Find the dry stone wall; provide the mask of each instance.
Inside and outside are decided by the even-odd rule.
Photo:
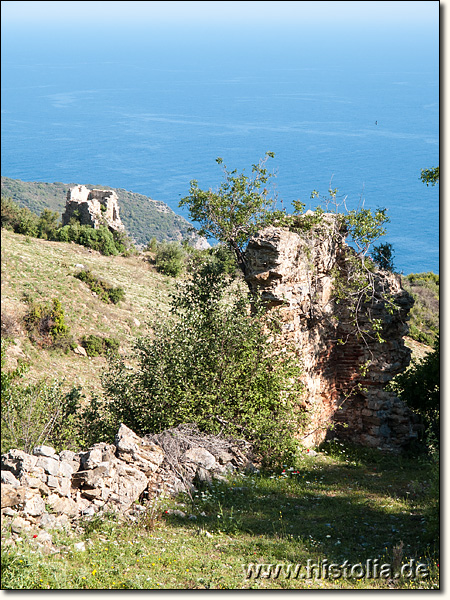
[[[13,448],[1,457],[1,496],[2,530],[10,528],[13,540],[24,534],[34,533],[38,543],[49,539],[45,532],[51,529],[69,527],[81,519],[114,510],[132,520],[146,507],[138,501],[190,490],[199,482],[209,482],[214,478],[219,479],[236,470],[255,470],[251,458],[251,446],[243,441],[222,439],[216,436],[201,434],[195,426],[183,425],[162,433],[141,438],[122,423],[113,444],[99,443],[82,452],[63,451],[59,453],[49,446],[39,446],[30,454]]]
[[[308,430],[301,440],[306,445],[316,445],[328,437],[333,436],[366,446],[397,452],[417,436],[417,422],[414,414],[396,396],[385,389],[387,383],[397,374],[405,369],[410,361],[410,350],[405,346],[403,336],[408,332],[407,319],[414,300],[401,286],[400,276],[380,270],[374,274],[371,299],[360,307],[358,314],[359,326],[364,329],[369,318],[381,320],[383,344],[374,337],[358,338],[350,324],[350,315],[345,313],[345,303],[336,304],[333,292],[333,278],[336,271],[345,272],[347,258],[353,251],[344,242],[346,232],[340,229],[335,215],[325,214],[320,223],[306,231],[292,231],[287,228],[267,227],[250,240],[246,253],[248,284],[266,301],[268,311],[277,310],[283,322],[283,331],[276,345],[293,344],[304,369],[305,395],[299,402],[308,413],[310,420]],[[395,310],[391,312],[385,300],[386,295],[391,298]],[[369,365],[363,376],[360,370],[364,365]]]

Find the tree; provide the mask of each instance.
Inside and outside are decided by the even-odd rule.
[[[374,246],[371,255],[373,261],[377,264],[379,268],[387,271],[394,272],[394,252],[392,244],[388,243],[382,243],[377,246]]]
[[[427,188],[430,183],[432,185],[430,186],[435,186],[439,181],[439,166],[436,167],[428,169],[422,169],[420,178],[427,186]]]
[[[184,268],[185,253],[181,245],[175,242],[164,243],[159,244],[156,251],[155,263],[158,271],[172,277],[176,277],[181,274]]]
[[[172,319],[156,322],[153,335],[139,339],[136,344],[135,368],[131,368],[119,357],[111,361],[109,370],[103,379],[107,401],[91,419],[93,426],[102,428],[109,422],[112,437],[122,421],[140,435],[164,430],[182,423],[196,423],[202,431],[231,436],[245,437],[266,462],[285,463],[294,456],[296,445],[293,435],[299,431],[302,413],[294,408],[302,388],[299,377],[301,372],[296,355],[288,351],[276,354],[268,340],[278,323],[262,320],[263,309],[257,305],[250,312],[249,299],[229,284],[229,277],[206,267],[195,272],[190,280],[179,286],[178,293],[172,300]]]
[[[267,171],[266,164],[267,160],[274,157],[274,153],[267,152],[264,159],[253,165],[251,176],[247,176],[243,173],[238,174],[237,170],[229,171],[220,157],[215,160],[219,165],[223,165],[224,179],[217,191],[200,189],[196,180],[191,181],[189,194],[180,201],[179,206],[188,206],[190,217],[201,225],[199,234],[225,243],[234,251],[238,264],[245,276],[247,272],[247,266],[244,251],[249,238],[277,218],[285,216],[284,211],[275,210],[276,200],[270,197],[267,185],[274,174]]]

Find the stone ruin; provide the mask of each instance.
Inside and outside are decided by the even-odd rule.
[[[419,427],[414,413],[385,387],[390,380],[409,365],[411,352],[405,345],[403,338],[408,332],[407,319],[414,300],[401,286],[401,276],[385,271],[374,271],[370,298],[361,305],[359,312],[360,327],[364,329],[369,317],[379,319],[382,325],[382,342],[374,336],[358,337],[352,327],[344,303],[339,306],[333,294],[333,271],[346,271],[346,262],[353,251],[335,235],[337,221],[334,215],[324,215],[320,223],[304,232],[283,228],[267,227],[250,240],[245,255],[247,266],[246,280],[253,291],[261,295],[269,311],[278,310],[282,323],[282,332],[273,341],[275,349],[294,348],[304,368],[303,380],[305,392],[301,401],[310,418],[307,432],[299,434],[300,441],[307,446],[317,445],[330,436],[386,451],[398,451],[417,437]],[[2,519],[16,538],[33,531],[39,545],[51,544],[51,537],[45,529],[73,525],[76,520],[115,510],[133,520],[145,507],[135,502],[143,499],[192,490],[196,484],[222,478],[232,471],[243,469],[255,470],[250,445],[244,441],[228,440],[200,433],[194,426],[182,425],[175,429],[141,438],[122,423],[113,444],[99,443],[84,452],[61,451],[58,455],[51,447],[39,446],[30,454],[13,449],[1,457],[1,497]],[[390,297],[395,310],[389,310],[385,297]],[[84,202],[74,193],[74,203],[83,206]]]
[[[68,225],[72,217],[76,217],[82,225],[88,225],[96,230],[103,224],[113,231],[124,231],[124,226],[120,218],[119,213],[118,197],[115,191],[111,190],[94,189],[92,190],[83,185],[78,185],[68,190],[65,211],[62,216],[62,220],[63,226]]]
[[[38,544],[51,545],[51,536],[47,530],[76,526],[77,521],[107,512],[116,512],[123,518],[135,521],[146,507],[141,501],[194,490],[196,485],[222,479],[229,473],[239,470],[256,471],[252,461],[251,445],[242,440],[224,439],[213,435],[201,434],[195,425],[181,425],[176,428],[141,438],[122,423],[113,444],[98,443],[87,450],[76,453],[67,450],[56,453],[53,448],[46,446],[36,447],[31,455],[16,448],[1,456],[1,496],[2,530],[10,529],[13,541],[23,535],[33,534]]]
[[[304,368],[305,397],[303,407],[311,417],[309,427],[301,441],[308,446],[318,445],[327,437],[335,437],[365,446],[379,448],[386,451],[398,451],[417,437],[418,427],[414,413],[391,392],[386,390],[386,384],[397,374],[404,370],[410,362],[411,350],[405,346],[403,338],[408,332],[408,314],[414,302],[411,296],[402,288],[400,275],[384,271],[374,271],[372,298],[360,307],[359,318],[362,329],[367,323],[369,313],[373,319],[381,319],[383,344],[374,337],[358,338],[349,323],[344,304],[338,305],[333,296],[333,269],[345,272],[348,256],[355,253],[350,247],[337,241],[345,239],[345,231],[340,231],[340,236],[333,235],[338,223],[335,215],[325,213],[320,224],[305,232],[268,226],[250,240],[245,255],[247,266],[246,280],[253,291],[258,293],[266,303],[268,312],[277,308],[284,325],[278,344],[292,344]],[[384,299],[388,295],[397,309],[391,312]],[[368,368],[364,375],[360,369],[366,363]]]

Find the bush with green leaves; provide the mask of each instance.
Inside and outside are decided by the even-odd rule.
[[[60,231],[57,236],[58,241],[72,241],[76,243],[100,252],[102,254],[107,256],[120,254],[116,247],[113,235],[107,227],[102,225],[97,230],[88,225],[81,225],[77,222],[64,226]],[[61,236],[66,237],[63,233],[67,227],[67,235],[68,239],[61,239]]]
[[[60,227],[60,217],[59,213],[52,211],[48,209],[44,209],[39,218],[38,225],[38,232],[37,237],[44,239],[52,240],[55,236],[57,231]]]
[[[184,269],[185,252],[181,245],[175,242],[170,242],[168,243],[164,242],[159,244],[158,244],[156,252],[155,263],[157,270],[160,272],[173,277],[176,277],[182,273]]]
[[[269,340],[280,323],[263,317],[264,309],[255,302],[251,310],[249,298],[230,286],[224,275],[205,269],[194,273],[193,278],[181,286],[172,301],[172,318],[155,324],[153,335],[139,339],[136,343],[134,359],[135,368],[129,367],[120,356],[113,359],[103,379],[105,398],[97,406],[96,412],[89,415],[90,428],[104,435],[107,423],[111,440],[120,423],[125,423],[140,435],[159,432],[182,423],[197,423],[201,430],[217,434],[243,437],[251,442],[266,464],[285,464],[292,461],[297,447],[294,436],[301,428],[305,415],[297,408],[302,390],[298,358],[289,348],[277,353]]]
[[[144,249],[145,252],[150,252],[155,253],[157,249],[158,243],[155,237],[152,237]]]
[[[114,287],[96,276],[89,270],[83,270],[74,275],[76,278],[87,284],[91,291],[95,293],[103,302],[117,304],[124,299],[125,295],[123,288],[119,287]]]
[[[419,273],[412,274],[402,277],[402,285],[413,297],[415,302],[413,307],[410,312],[409,330],[409,336],[419,342],[430,346],[434,345],[436,339],[439,334],[439,297],[440,293],[439,276],[432,272]]]
[[[92,334],[83,337],[81,344],[85,349],[88,356],[93,357],[103,355],[110,353],[117,353],[120,343],[117,339],[99,336],[94,334]]]
[[[374,247],[371,253],[371,257],[375,263],[379,268],[387,271],[394,272],[394,252],[392,244],[388,243],[382,243]]]
[[[208,268],[213,270],[218,274],[228,275],[232,278],[236,278],[242,274],[237,264],[234,252],[225,244],[220,243],[213,247],[205,249],[197,249],[190,246],[186,243],[184,247],[188,256],[187,265],[187,270],[191,273],[208,265]]]
[[[33,213],[26,207],[21,207],[15,203],[12,199],[1,197],[1,227],[14,231],[16,233],[33,237],[37,237],[39,229],[39,217]]]
[[[40,380],[33,383],[27,383],[23,380],[29,367],[22,362],[15,369],[7,369],[5,362],[6,345],[2,339],[1,346],[1,450],[2,454],[12,448],[17,448],[31,453],[35,446],[46,443],[52,446],[58,451],[65,449],[77,450],[84,446],[83,432],[85,427],[80,420],[80,406],[81,394],[79,389],[73,388],[68,392],[63,390],[62,382]]]
[[[30,301],[28,310],[24,318],[26,328],[30,338],[33,342],[43,346],[48,346],[67,350],[73,343],[69,327],[65,321],[65,314],[61,303],[59,299],[55,298],[50,302],[45,302]]]
[[[126,257],[138,254],[138,251],[135,245],[133,240],[125,231],[121,231],[113,230],[112,233],[115,245],[116,248],[119,254]]]
[[[424,358],[414,361],[408,369],[394,378],[390,385],[393,389],[406,404],[419,415],[424,426],[424,432],[422,436],[422,440],[432,445],[439,447],[440,424],[440,352],[439,337],[437,337],[433,351],[428,353]]]

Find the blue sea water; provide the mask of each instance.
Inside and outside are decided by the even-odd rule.
[[[314,208],[309,196],[314,189],[325,195],[330,185],[348,198],[348,208],[355,208],[364,198],[365,208],[387,207],[391,221],[384,241],[394,245],[396,269],[405,272],[439,271],[439,187],[426,187],[419,179],[421,169],[439,165],[439,76],[437,31],[388,28],[325,30],[294,29],[228,30],[122,28],[58,28],[5,28],[2,37],[2,175],[27,181],[54,181],[88,183],[123,188],[166,202],[174,211],[189,217],[177,204],[188,193],[190,179],[197,179],[201,187],[218,187],[222,173],[215,160],[220,155],[228,167],[247,171],[269,150],[276,154],[268,165],[276,170],[276,194],[289,211],[291,201],[299,199]]]

